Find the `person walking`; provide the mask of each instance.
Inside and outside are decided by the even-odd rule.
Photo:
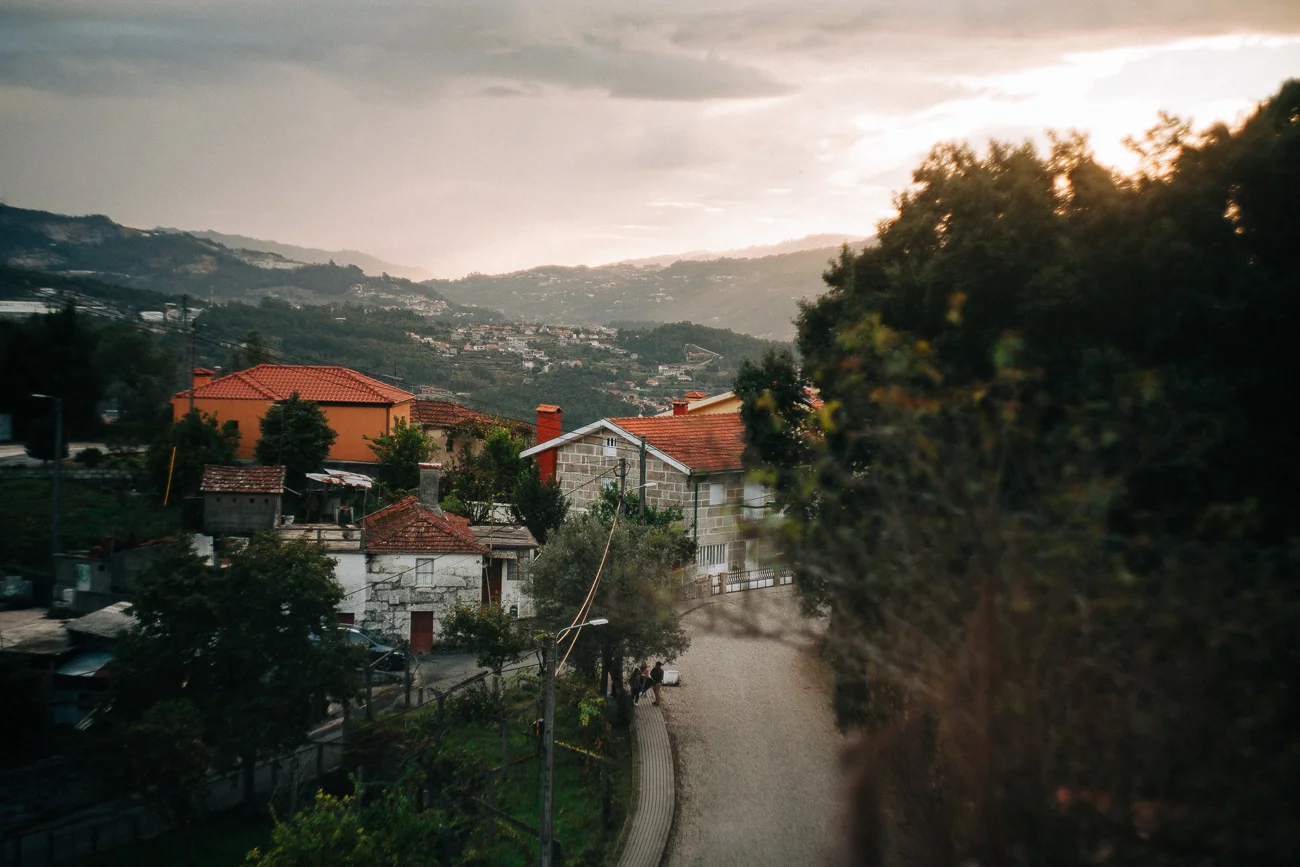
[[[654,697],[652,704],[658,706],[661,701],[661,688],[664,677],[664,672],[661,661],[656,661],[654,668],[649,673],[649,678],[653,689]]]
[[[642,662],[633,672],[631,679],[631,685],[634,704],[638,704],[639,700],[650,687],[650,672],[648,663]]]

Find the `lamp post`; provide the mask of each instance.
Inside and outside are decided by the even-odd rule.
[[[31,397],[41,399],[49,399],[54,402],[55,414],[55,440],[53,486],[54,509],[52,523],[53,551],[56,555],[62,553],[61,520],[62,505],[61,484],[63,449],[62,418],[62,403],[61,398],[49,395],[32,393]]]
[[[544,687],[543,726],[543,776],[539,830],[540,867],[553,867],[554,783],[554,732],[556,661],[558,641],[568,632],[588,626],[595,627],[606,625],[609,621],[604,618],[595,618],[584,623],[572,625],[554,634],[547,634],[542,641],[546,668],[546,679]]]

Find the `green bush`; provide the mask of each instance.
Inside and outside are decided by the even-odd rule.
[[[454,721],[467,722],[485,720],[495,718],[497,711],[497,700],[480,681],[447,700],[446,707],[447,718]]]
[[[104,453],[99,449],[92,446],[79,451],[74,458],[76,462],[92,468],[100,465],[104,459]]]

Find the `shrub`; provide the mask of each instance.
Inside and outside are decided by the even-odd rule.
[[[76,462],[92,468],[98,466],[103,462],[104,454],[100,449],[92,446],[79,451],[74,458]]]

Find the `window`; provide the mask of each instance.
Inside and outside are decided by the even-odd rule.
[[[510,581],[519,580],[519,567],[518,560],[505,560],[505,580]]]
[[[416,560],[416,566],[415,573],[416,577],[415,586],[433,586],[434,582],[435,564],[435,558],[420,558]]]
[[[250,497],[248,500],[248,501],[250,504],[255,503],[255,499],[254,497]]]
[[[724,542],[719,544],[705,545],[700,546],[697,551],[696,562],[698,566],[707,567],[725,565],[727,553],[727,546]]]
[[[723,505],[726,500],[726,488],[725,483],[719,482],[707,483],[708,495],[708,504],[711,506]]]
[[[744,485],[744,513],[747,518],[756,519],[762,518],[764,513],[764,506],[767,500],[767,491],[764,485],[758,482],[746,481]]]
[[[608,488],[617,485],[618,479],[612,476],[606,476],[601,479],[601,484],[602,488]]]
[[[613,457],[617,456],[617,441],[615,437],[607,436],[604,440],[603,454],[607,457]]]

